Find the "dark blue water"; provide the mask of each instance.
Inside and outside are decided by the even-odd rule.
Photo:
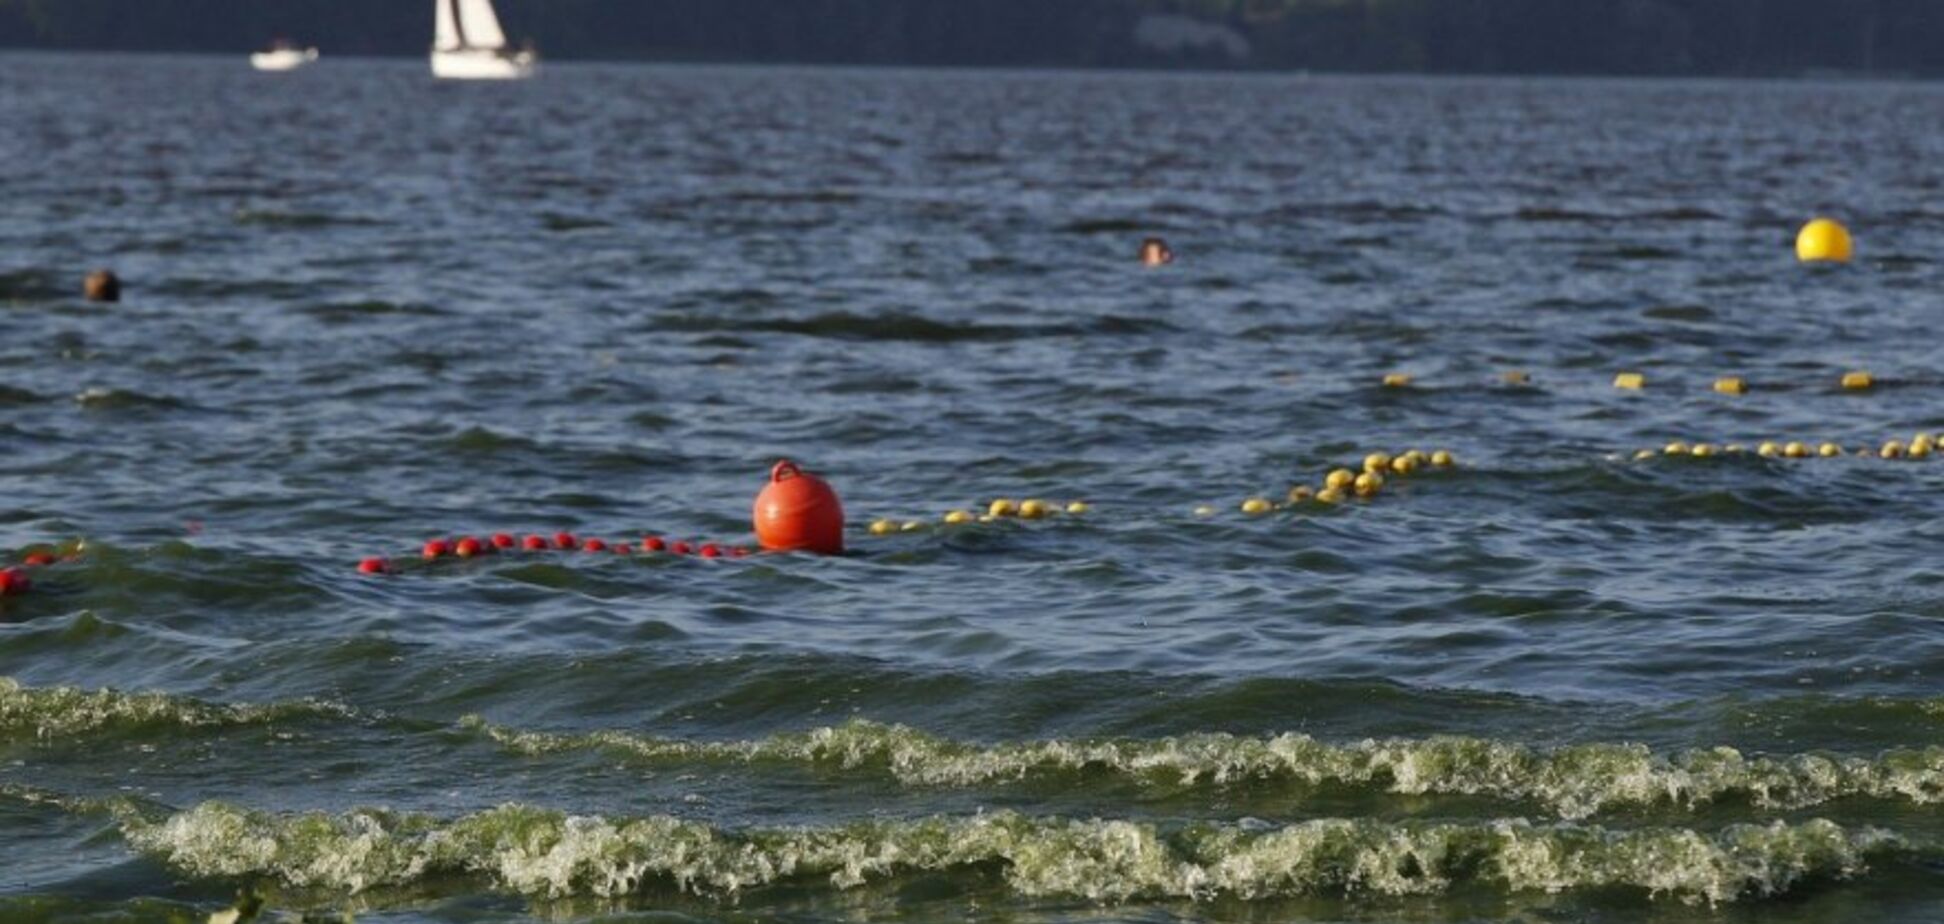
[[[0,913],[17,920],[198,918],[254,895],[275,915],[355,913],[361,921],[758,920],[1860,921],[1944,916],[1944,578],[1936,523],[1944,234],[1944,93],[1929,85],[1497,81],[550,66],[539,80],[500,87],[435,84],[419,62],[332,61],[277,79],[230,60],[12,55],[0,65],[0,548],[65,555],[0,607]],[[425,539],[502,532],[750,543],[749,502],[782,455],[828,476],[850,510],[852,554],[839,559],[550,553],[419,563]],[[1290,489],[1416,449],[1424,461],[1368,498],[1289,503]],[[1845,267],[1796,264],[1794,230],[1817,213],[1851,224],[1859,258]],[[1053,516],[945,525],[998,499],[1050,501]],[[125,280],[120,305],[79,301],[80,276],[103,265]],[[1179,260],[1150,271],[1133,258],[1143,237],[1166,236]],[[355,562],[390,556],[401,573],[366,578]],[[1800,441],[1811,459],[1759,453]]]

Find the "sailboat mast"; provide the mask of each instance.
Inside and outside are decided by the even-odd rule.
[[[462,48],[469,47],[471,43],[467,37],[462,13],[458,0],[443,0],[448,6],[458,41],[458,47]]]

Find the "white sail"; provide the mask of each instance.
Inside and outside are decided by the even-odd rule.
[[[436,13],[436,37],[430,56],[431,69],[435,77],[443,79],[495,80],[524,79],[533,75],[538,63],[533,50],[510,48],[490,0],[434,0]]]
[[[465,45],[472,47],[499,49],[507,46],[507,40],[490,0],[458,0],[460,23]]]
[[[457,49],[464,45],[459,33],[455,16],[456,9],[454,0],[435,0],[436,22],[434,49]]]

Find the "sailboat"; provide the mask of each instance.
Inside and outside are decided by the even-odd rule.
[[[435,0],[436,18],[435,40],[430,57],[432,71],[435,77],[446,79],[519,79],[531,76],[537,65],[536,55],[529,49],[514,49],[509,45],[490,0]]]
[[[316,48],[299,48],[285,40],[277,40],[268,50],[254,53],[250,56],[251,65],[258,71],[273,72],[284,72],[298,69],[317,60],[320,54]]]

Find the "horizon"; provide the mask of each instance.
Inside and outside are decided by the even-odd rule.
[[[852,62],[579,56],[554,56],[539,47],[545,67],[612,66],[890,72],[1029,74],[1033,73],[1235,78],[1270,80],[1338,79],[1343,80],[1424,80],[1470,82],[1564,81],[1594,83],[1760,83],[1817,85],[1944,84],[1944,73],[1858,72],[1816,67],[1794,74],[1649,74],[1570,72],[1502,72],[1380,71],[1236,68],[1150,65],[960,64]],[[66,48],[0,46],[0,55],[179,58],[217,61],[236,60],[261,50]],[[315,46],[321,57],[312,67],[347,61],[383,62],[422,66],[424,53],[394,52],[332,53],[327,46]]]

